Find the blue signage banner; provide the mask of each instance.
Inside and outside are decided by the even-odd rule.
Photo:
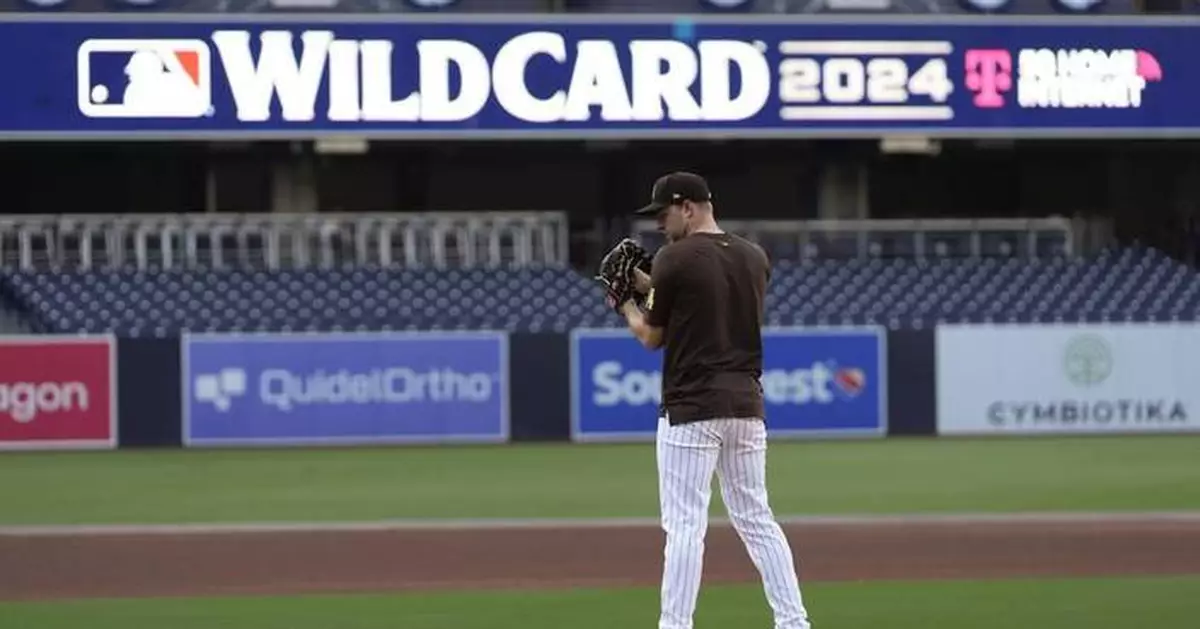
[[[509,439],[508,361],[507,336],[501,333],[391,333],[383,334],[277,335],[188,335],[182,340],[183,442],[189,446],[492,442],[503,442]]]
[[[870,7],[828,3],[770,0],[570,0],[558,4],[544,0],[370,0],[272,0],[270,9],[312,14],[336,10],[340,14],[360,13],[377,14],[419,12],[536,14],[553,12],[623,14],[650,10],[661,15],[684,15],[699,12],[748,12],[773,14],[822,13],[857,15],[864,13],[944,14],[969,12],[1020,15],[1079,13],[1136,15],[1141,12],[1132,0],[875,0]],[[0,12],[41,12],[100,13],[118,10],[129,12],[201,13],[261,13],[265,10],[262,0],[0,0]],[[1195,12],[1191,6],[1183,6],[1178,13]]]
[[[1086,136],[1141,135],[1200,136],[1200,21],[1187,17],[1132,19],[945,18],[933,21],[735,15],[674,20],[658,17],[545,16],[456,18],[440,14],[426,18],[267,18],[184,21],[184,17],[7,18],[0,22],[0,79],[6,87],[0,99],[0,137],[292,137],[353,133],[370,137],[512,138],[517,137],[735,137],[875,136],[885,133],[916,132],[937,136]]]
[[[886,435],[887,425],[886,331],[873,328],[805,329],[764,329],[764,372],[761,379],[766,405],[766,423],[772,437],[816,437]],[[657,428],[658,406],[661,399],[661,352],[648,352],[624,330],[579,330],[571,333],[572,439],[576,441],[616,441],[653,439]]]

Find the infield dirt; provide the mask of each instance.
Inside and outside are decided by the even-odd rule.
[[[65,534],[61,535],[0,535],[0,601],[75,598],[402,591],[418,589],[541,588],[658,584],[661,569],[662,532],[650,526],[545,527],[502,528],[305,531]],[[1107,576],[1200,574],[1200,519],[1177,521],[1087,519],[1075,522],[804,523],[786,525],[804,581],[966,579],[1036,576]],[[710,526],[704,570],[706,583],[754,582],[758,577],[734,531],[723,523]]]

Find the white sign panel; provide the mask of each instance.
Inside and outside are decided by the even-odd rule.
[[[1170,432],[1200,430],[1200,326],[1192,324],[1124,324],[1110,325],[984,326],[980,325],[938,326],[936,336],[938,434],[1013,434],[1143,432]]]

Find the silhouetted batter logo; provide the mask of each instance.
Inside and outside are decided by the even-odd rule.
[[[93,118],[199,118],[212,114],[210,50],[205,42],[198,40],[87,40],[80,47],[77,54],[78,74],[78,107],[83,115]]]

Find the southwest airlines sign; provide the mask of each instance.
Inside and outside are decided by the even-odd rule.
[[[882,436],[887,430],[886,332],[877,328],[789,329],[764,329],[763,373],[760,379],[764,398],[768,431],[775,437]],[[648,352],[624,330],[598,329],[577,329],[571,334],[572,438],[577,441],[653,440],[661,397],[661,352]]]
[[[0,55],[16,62],[1,65],[0,137],[301,137],[351,132],[375,137],[686,136],[697,133],[750,137],[876,134],[908,130],[936,135],[1172,133],[1200,135],[1200,120],[1191,106],[1200,96],[1200,38],[1192,21],[1050,22],[971,18],[927,22],[734,17],[680,21],[652,17],[599,20],[565,17],[425,19],[377,18],[363,22],[293,18],[214,21],[122,16],[33,21],[26,16],[0,21]]]

